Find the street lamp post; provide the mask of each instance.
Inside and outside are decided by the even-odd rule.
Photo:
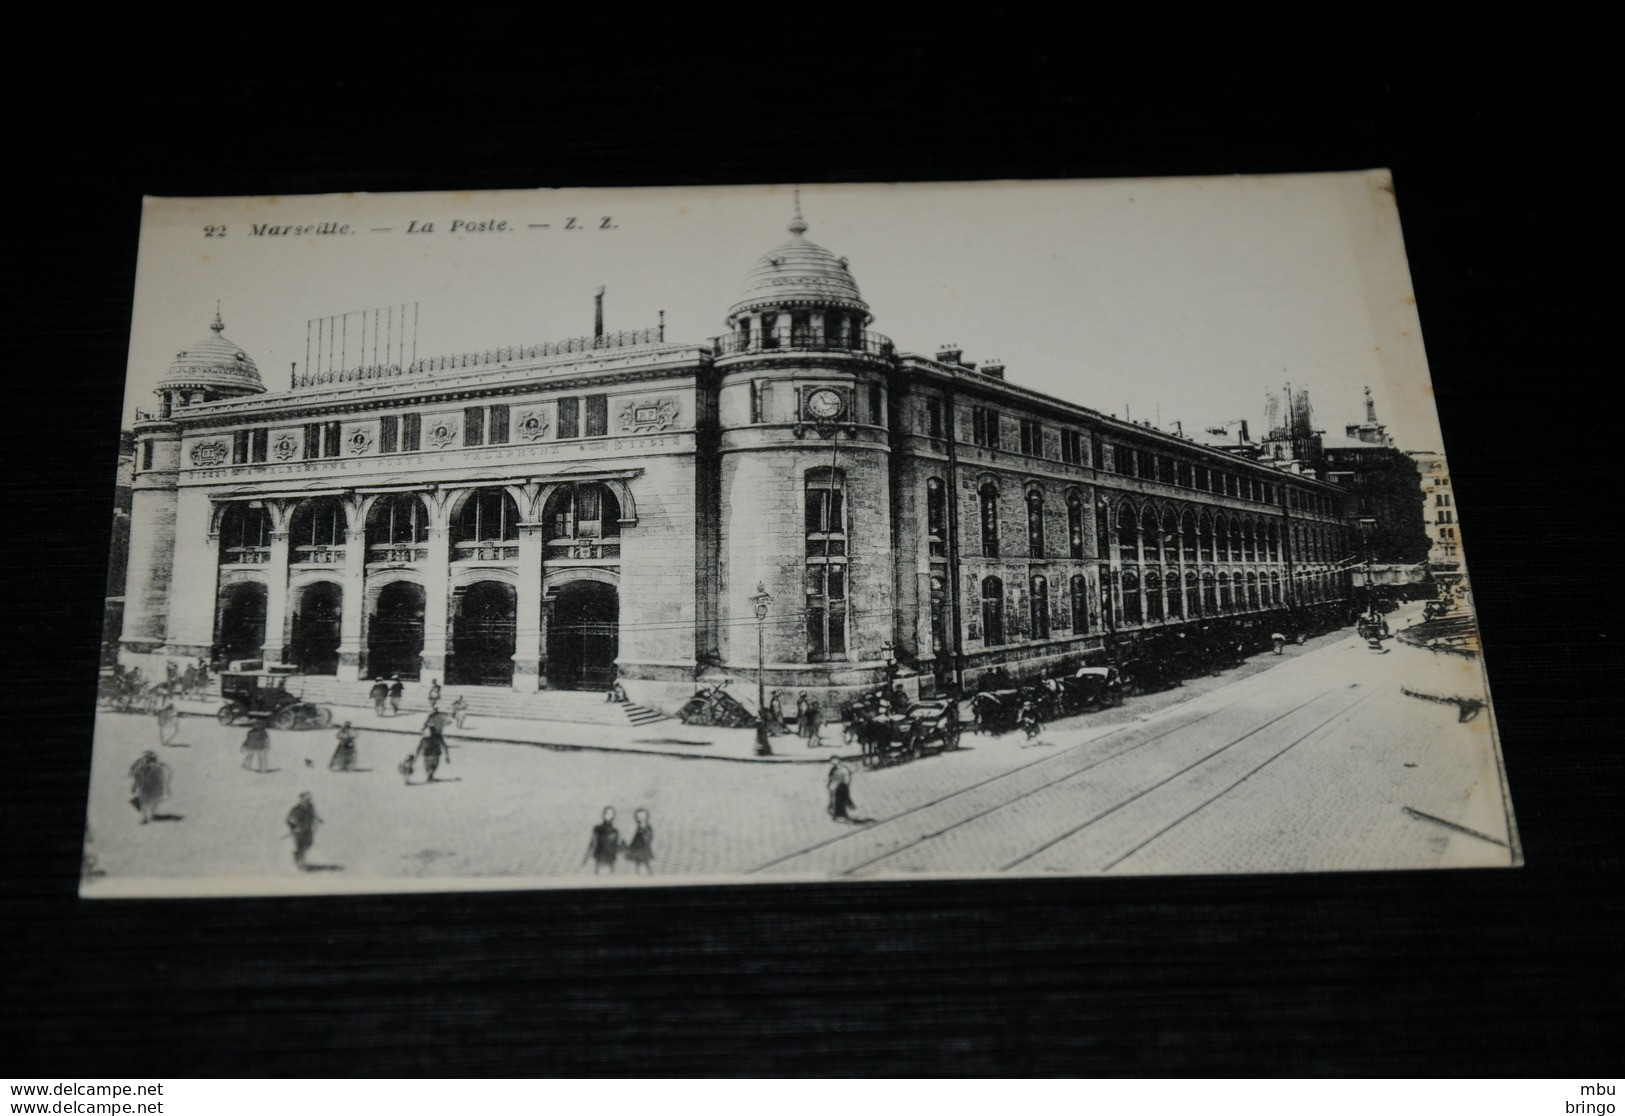
[[[750,598],[758,623],[758,712],[755,753],[760,756],[772,755],[772,751],[768,738],[768,726],[765,715],[766,710],[764,668],[765,660],[765,622],[773,597],[765,590],[765,583],[759,581],[756,594]]]
[[[1372,533],[1376,523],[1376,519],[1369,517],[1362,517],[1360,523],[1365,544],[1365,585],[1367,597],[1366,601],[1368,613],[1374,621],[1377,615],[1373,587],[1373,562]]]

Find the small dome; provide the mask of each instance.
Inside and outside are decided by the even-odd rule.
[[[806,239],[803,234],[808,228],[798,208],[789,229],[793,238],[762,256],[748,275],[740,298],[728,311],[730,322],[740,314],[797,303],[807,303],[858,311],[864,314],[866,322],[872,318],[844,257],[838,258],[829,250]]]
[[[234,395],[265,392],[264,386],[255,363],[238,345],[223,336],[224,325],[217,310],[210,334],[177,354],[157,388],[159,394],[171,390],[202,389],[214,393]]]

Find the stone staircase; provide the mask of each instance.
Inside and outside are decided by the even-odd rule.
[[[494,687],[446,685],[442,689],[440,708],[448,711],[459,696],[465,698],[470,719],[483,715],[528,720],[547,720],[621,727],[640,727],[667,719],[667,715],[637,704],[606,702],[601,692],[549,691],[525,693]],[[306,676],[290,684],[294,692],[302,692],[304,700],[323,704],[361,706],[369,705],[370,682],[346,683],[330,677]],[[401,711],[426,714],[429,708],[427,683],[405,682]]]

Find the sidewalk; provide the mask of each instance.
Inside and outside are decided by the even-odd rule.
[[[481,741],[524,744],[562,750],[610,751],[760,763],[826,764],[834,756],[853,761],[861,759],[861,750],[844,746],[840,724],[823,726],[824,747],[810,748],[795,734],[770,737],[774,755],[755,756],[755,730],[685,725],[673,718],[640,728],[511,718],[469,714],[462,729],[451,727],[445,734],[450,743]],[[419,738],[426,713],[407,709],[396,716],[378,716],[372,707],[322,703],[333,710],[334,729],[348,720],[357,731],[390,733]],[[180,700],[175,703],[181,714],[213,718],[220,707],[218,701]]]

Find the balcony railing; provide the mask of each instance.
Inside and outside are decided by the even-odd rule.
[[[892,354],[896,349],[890,338],[875,332],[842,330],[827,332],[809,327],[804,328],[780,327],[770,331],[735,332],[716,338],[715,352],[718,357],[754,353],[791,351],[840,352],[885,356]]]
[[[604,560],[619,561],[621,554],[620,541],[611,541],[595,538],[581,538],[563,537],[549,540],[547,558],[552,561],[597,561]]]
[[[426,561],[428,556],[428,547],[409,544],[375,544],[368,547],[368,557],[370,562],[379,563],[412,563]]]
[[[242,546],[223,548],[221,559],[221,564],[269,564],[271,548],[267,546]]]
[[[345,545],[312,545],[293,547],[292,562],[299,565],[313,564],[318,565],[343,564],[346,549]]]
[[[500,562],[515,561],[520,557],[518,543],[490,541],[457,542],[454,546],[453,561],[496,561]]]

